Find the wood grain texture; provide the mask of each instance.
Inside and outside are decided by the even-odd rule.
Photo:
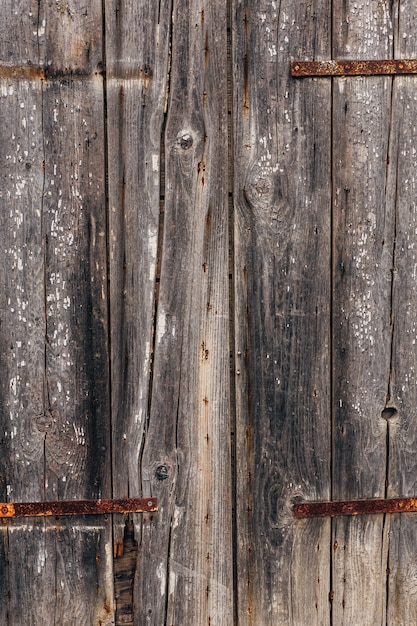
[[[335,500],[344,499],[384,497],[387,459],[387,422],[380,416],[389,398],[389,377],[392,335],[391,319],[391,287],[395,241],[395,226],[392,200],[395,190],[387,179],[390,126],[392,118],[392,79],[387,77],[360,77],[349,79],[334,79],[333,94],[333,198],[334,245],[333,266],[334,277],[333,306],[333,399],[334,411],[333,486],[332,495]],[[385,622],[387,547],[383,540],[384,516],[365,516],[360,518],[339,518],[333,522],[333,621],[340,625],[357,623],[373,625]],[[363,2],[334,2],[333,25],[333,58],[378,59],[392,57],[393,18],[394,4]]]
[[[88,525],[83,522],[69,525],[57,522],[50,523],[38,520],[20,525],[15,523],[9,526],[6,556],[8,563],[8,571],[10,590],[7,606],[7,619],[4,623],[11,626],[19,626],[24,623],[33,626],[37,626],[41,624],[71,626],[75,623],[84,626],[112,624],[112,598],[107,596],[106,592],[112,584],[112,557],[111,544],[108,540],[106,524]]]
[[[104,134],[103,85],[95,73],[101,58],[101,2],[91,2],[88,9],[80,2],[42,2],[12,7],[20,11],[13,18],[16,28],[12,39],[6,35],[8,62],[45,65],[51,70],[49,83],[5,80],[2,85],[2,210],[1,278],[8,289],[2,290],[1,315],[2,379],[1,404],[2,438],[6,450],[2,457],[2,492],[7,500],[34,500],[110,496],[109,391],[107,336],[106,216],[103,160]],[[109,522],[95,529],[81,520],[75,528],[73,521],[53,525],[42,522],[15,523],[4,528],[8,592],[7,624],[109,624],[113,617],[113,592]],[[75,72],[92,78],[87,81],[56,80],[55,76]],[[9,33],[7,10],[0,19],[1,33]]]
[[[160,286],[158,302],[150,415],[141,467],[143,481],[158,499],[159,514],[143,524],[140,563],[134,593],[137,623],[166,624],[232,625],[232,539],[229,388],[228,213],[226,44],[227,40],[225,2],[216,1],[173,2],[171,41],[172,53],[165,134],[165,207]]]
[[[417,105],[416,94],[416,82],[409,78],[400,78],[393,81],[389,176],[388,178],[395,229],[394,238],[391,242],[393,251],[392,329],[392,354],[390,370],[389,405],[397,410],[388,419],[389,458],[387,471],[388,493],[415,496],[417,492],[416,471],[416,371],[417,361],[416,341],[417,323],[416,258],[415,243],[417,223],[416,210],[416,141],[417,137],[416,120]],[[389,556],[387,562],[388,583],[387,624],[412,626],[417,610],[417,590],[415,574],[416,554],[417,515],[404,516],[396,515],[386,520],[385,540]],[[396,4],[394,18],[394,56],[404,53],[417,57],[417,48],[414,34],[417,24],[417,8],[413,2],[407,1]]]
[[[329,567],[330,521],[294,522],[291,507],[294,498],[322,499],[330,495],[330,193],[330,105],[331,85],[327,80],[299,81],[290,77],[290,58],[329,59],[330,4],[325,2],[254,2],[250,0],[236,2],[233,27],[235,100],[233,117],[235,122],[234,185],[235,215],[235,348],[237,417],[236,440],[237,540],[237,606],[239,625],[329,624],[330,571]]]
[[[140,468],[146,424],[149,416],[149,395],[154,334],[155,299],[157,288],[157,271],[158,240],[163,169],[164,115],[166,105],[171,13],[170,3],[159,3],[116,1],[106,3],[106,49],[109,197],[111,332],[113,442],[113,492],[120,497],[150,495],[149,486],[144,484]],[[123,544],[124,522],[121,518],[114,523],[115,552],[120,552]],[[136,517],[136,540],[140,541],[140,518]]]

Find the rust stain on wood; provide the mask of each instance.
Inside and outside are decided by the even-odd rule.
[[[58,80],[68,80],[70,81],[90,79],[96,76],[104,76],[104,72],[100,63],[95,72],[78,68],[70,68],[60,69],[49,66],[31,64],[19,65],[0,63],[0,79],[29,80],[45,80],[49,81]],[[106,72],[107,79],[125,80],[134,81],[142,81],[146,90],[153,76],[153,69],[148,65],[144,65],[143,67],[135,69],[128,69]]]
[[[4,503],[0,503],[0,518],[10,518],[38,516],[68,516],[98,514],[142,512],[153,512],[158,510],[156,498],[128,498],[126,499],[109,499],[87,500],[38,502]]]
[[[291,61],[291,73],[292,77],[347,76],[382,75],[396,75],[417,74],[417,59],[401,59],[399,60],[340,60],[318,61]]]
[[[393,498],[389,499],[368,499],[344,501],[324,502],[310,502],[298,503],[294,505],[294,514],[297,519],[301,519],[313,517],[324,517],[347,516],[388,513],[417,512],[417,498]]]
[[[43,67],[35,65],[16,65],[0,64],[0,79],[13,79],[24,80],[45,79],[45,72]]]

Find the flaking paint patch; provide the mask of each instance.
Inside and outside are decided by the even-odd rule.
[[[163,563],[159,563],[157,567],[156,574],[160,582],[160,592],[162,597],[166,596],[165,595],[166,585],[166,570]]]
[[[44,568],[46,563],[47,555],[47,550],[45,549],[40,548],[37,557],[37,570],[39,575]]]
[[[159,344],[161,342],[167,331],[167,325],[166,314],[164,310],[161,310],[159,315],[158,316],[157,328],[156,339],[156,343]]]

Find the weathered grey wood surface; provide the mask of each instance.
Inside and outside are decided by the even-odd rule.
[[[158,8],[158,3],[139,3],[108,1],[106,5],[106,64],[108,140],[109,221],[111,323],[113,482],[114,494],[120,497],[137,496],[143,493],[142,476],[140,466],[149,411],[154,334],[154,318],[156,311],[159,282],[158,251],[160,208],[164,193],[164,183],[161,177],[163,166],[165,121],[169,59],[171,8],[169,2]],[[120,518],[114,525],[115,552],[120,554],[124,522]],[[137,540],[141,539],[139,518],[136,525]]]
[[[10,500],[37,500],[109,496],[111,492],[108,394],[106,236],[103,88],[101,78],[95,75],[101,61],[101,2],[91,3],[88,11],[79,4],[33,2],[23,7],[7,1],[1,13],[2,62],[27,68],[41,66],[48,67],[49,81],[2,79],[1,90],[1,261],[1,421],[3,452],[1,456],[2,498]],[[5,584],[2,607],[4,624],[106,624],[112,622],[113,592],[109,521],[91,519],[87,521],[16,521],[1,530],[5,544]],[[85,75],[85,80],[72,80],[71,73]]]
[[[224,2],[154,5],[107,2],[106,12],[108,16],[106,73],[108,90],[111,317],[114,475],[115,492],[121,495],[153,494],[159,497],[159,513],[150,520],[143,516],[135,529],[140,548],[134,591],[135,623],[232,623],[232,528],[230,462],[228,304],[227,109],[226,70],[226,15]],[[116,543],[121,541],[120,527],[115,529]]]
[[[226,63],[227,19],[225,2],[173,2],[169,88],[164,139],[165,151],[164,231],[161,243],[161,275],[157,311],[152,390],[149,421],[142,464],[142,482],[159,498],[160,512],[152,525],[144,525],[142,539],[142,565],[135,590],[140,620],[148,616],[152,624],[232,624],[232,499],[230,447],[229,386],[228,216],[227,67]],[[167,468],[166,481],[162,472],[162,468]]]
[[[332,495],[336,499],[383,497],[385,493],[386,467],[389,456],[386,421],[380,416],[387,402],[390,407],[390,366],[392,333],[391,290],[393,254],[395,249],[395,221],[393,207],[395,200],[395,181],[386,179],[389,174],[388,157],[392,117],[392,79],[383,77],[360,77],[356,79],[335,79],[333,90],[333,203],[334,243],[333,266],[334,279],[333,318],[333,403],[334,417]],[[387,545],[384,539],[385,516],[363,516],[356,518],[338,518],[332,523],[333,561],[333,619],[336,624],[385,624]],[[334,58],[392,58],[393,16],[387,3],[376,6],[372,3],[335,2],[333,20],[333,54]]]
[[[392,116],[390,133],[389,172],[387,183],[390,195],[395,232],[392,263],[393,275],[393,286],[391,302],[392,350],[390,373],[389,406],[398,409],[388,421],[389,458],[387,467],[388,493],[415,497],[417,492],[416,473],[416,353],[417,328],[416,255],[415,251],[417,227],[416,201],[417,143],[416,113],[417,107],[416,82],[407,77],[395,79],[392,94]],[[396,515],[387,520],[385,539],[389,555],[387,562],[388,583],[387,588],[387,624],[412,626],[417,612],[417,585],[415,576],[417,524],[417,517]],[[395,56],[404,55],[416,58],[417,48],[415,35],[417,24],[417,5],[408,0],[397,4],[394,16],[394,39],[393,44]]]
[[[294,81],[289,74],[290,57],[324,59],[330,55],[330,3],[256,2],[248,1],[237,2],[234,25],[235,137],[234,169],[235,219],[235,343],[237,418],[236,438],[238,623],[243,625],[308,624],[329,624],[330,546],[330,522],[310,520],[295,525],[290,508],[294,498],[323,499],[330,497],[330,286],[331,84],[325,80]]]
[[[415,495],[416,313],[416,77],[292,79],[289,60],[415,58],[417,11],[412,0],[374,2],[367,0],[172,0],[161,2],[119,0],[3,2],[0,18],[0,430],[0,500],[39,500],[93,497],[158,496],[159,512],[147,515],[3,522],[0,533],[0,624],[66,625],[267,626],[415,624],[416,515],[294,520],[291,507],[295,499],[315,500]]]

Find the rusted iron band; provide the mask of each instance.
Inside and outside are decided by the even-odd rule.
[[[319,61],[291,61],[291,73],[293,77],[332,76],[390,75],[417,74],[417,59],[402,59],[398,60],[341,60]]]
[[[34,516],[38,517],[49,516],[97,515],[115,513],[131,513],[152,512],[157,511],[157,498],[129,498],[127,499],[110,499],[88,500],[37,502],[5,503],[0,503],[0,518],[14,518]]]
[[[294,514],[297,519],[315,517],[324,517],[347,516],[384,513],[394,513],[417,512],[417,498],[392,498],[390,499],[376,499],[324,502],[310,502],[298,503],[294,505]]]

